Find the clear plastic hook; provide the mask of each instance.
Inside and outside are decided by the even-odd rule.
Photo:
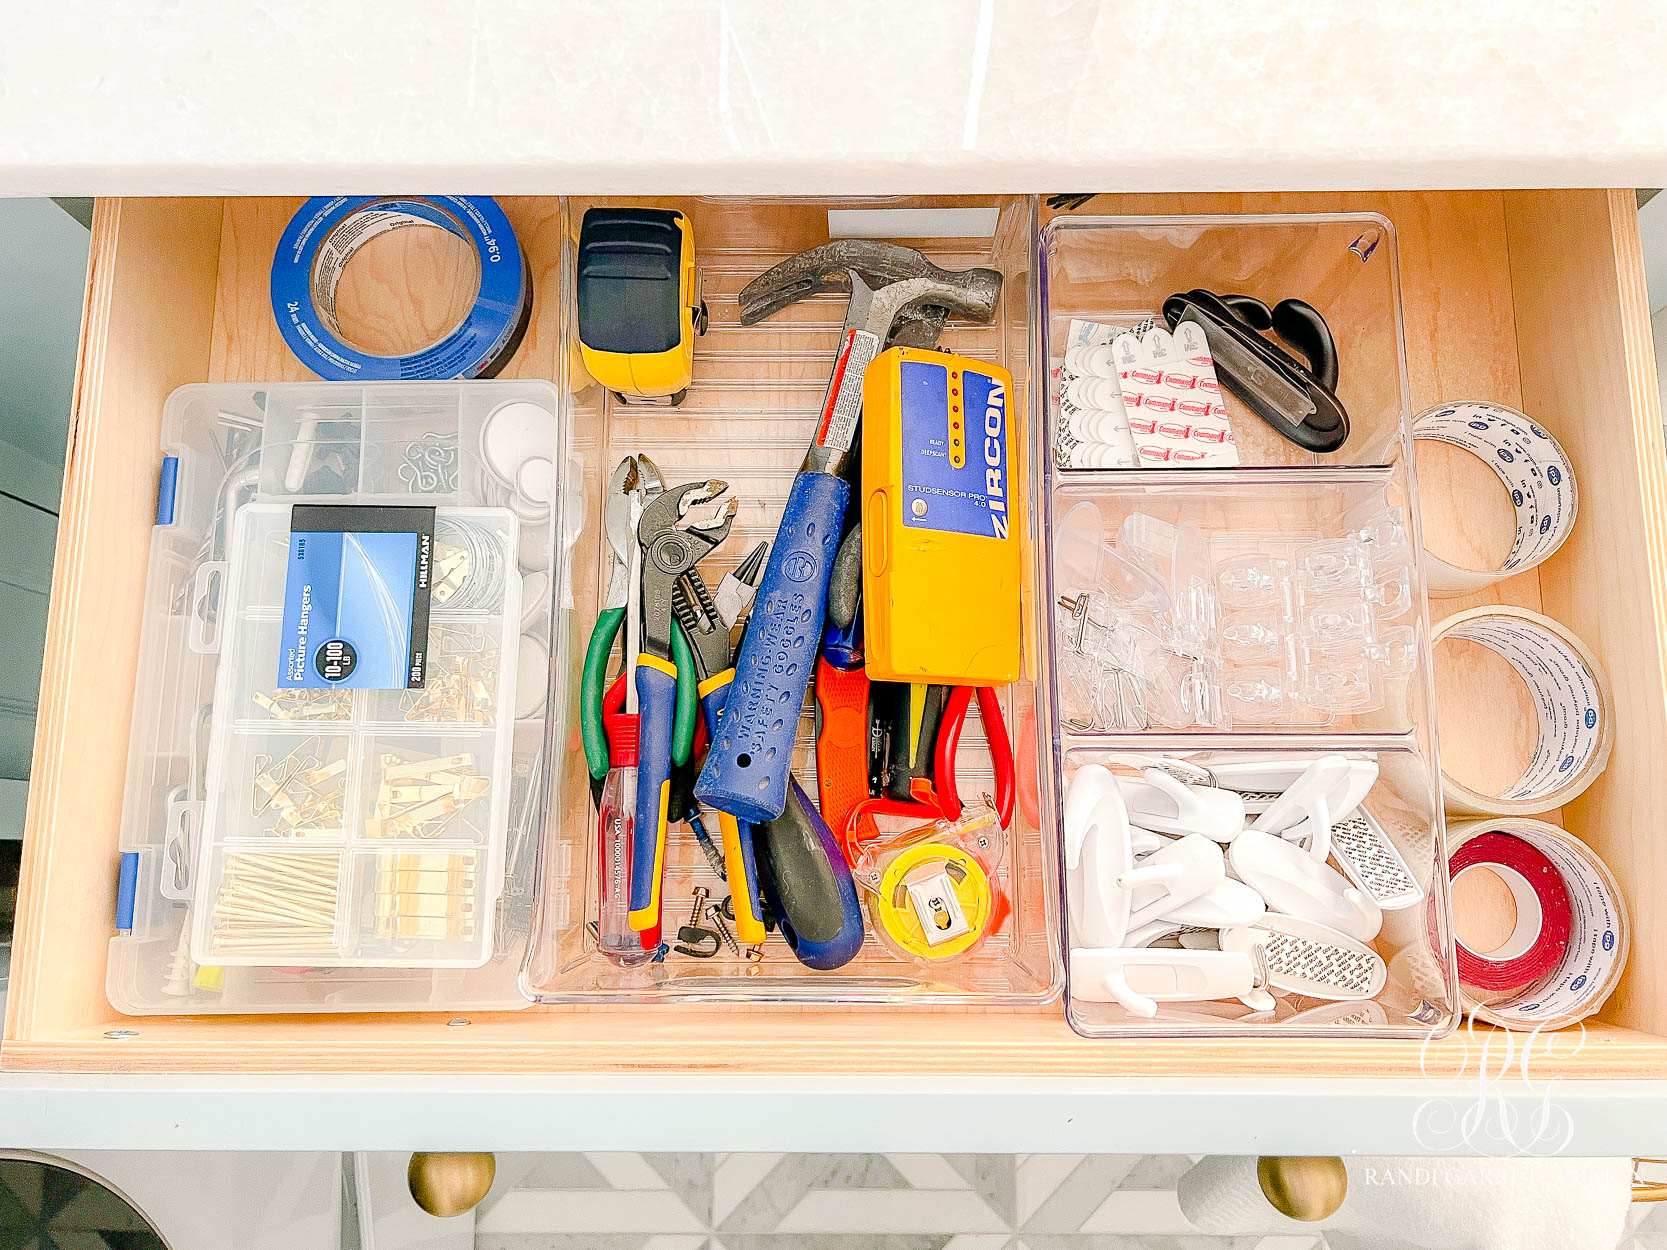
[[[1308,544],[1297,554],[1297,569],[1306,589],[1311,593],[1323,594],[1352,589],[1358,591],[1370,583],[1371,565],[1369,552],[1364,544],[1353,538],[1327,540]]]
[[[1257,552],[1230,557],[1218,563],[1216,574],[1221,604],[1226,610],[1243,610],[1278,606],[1290,576],[1290,564],[1287,560]]]
[[[1336,713],[1360,712],[1380,706],[1372,676],[1371,666],[1358,656],[1352,664],[1347,658],[1328,658],[1310,666],[1308,677],[1309,698],[1318,707]]]
[[[1225,659],[1241,662],[1273,662],[1279,657],[1281,639],[1284,633],[1280,616],[1275,611],[1263,609],[1242,611],[1224,615],[1220,630],[1220,649]]]
[[[1411,674],[1417,665],[1417,635],[1414,628],[1403,626],[1381,630],[1376,640],[1366,651],[1366,657],[1377,666],[1379,672],[1387,677],[1403,677]]]
[[[1375,640],[1375,621],[1373,613],[1365,602],[1338,596],[1319,601],[1306,609],[1302,622],[1302,630],[1311,648],[1326,654],[1345,653],[1360,653]]]
[[[1278,719],[1288,707],[1285,676],[1278,668],[1265,667],[1236,671],[1222,683],[1222,696],[1226,712],[1234,723],[1268,723]]]
[[[1376,573],[1366,595],[1380,618],[1391,619],[1404,613],[1412,605],[1411,572],[1405,565],[1396,565]]]

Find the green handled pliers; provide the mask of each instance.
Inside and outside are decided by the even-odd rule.
[[[640,647],[640,574],[642,554],[637,528],[644,509],[665,490],[660,472],[646,456],[627,456],[615,467],[604,504],[604,524],[608,547],[608,581],[602,609],[588,643],[581,682],[581,729],[588,770],[594,781],[602,781],[609,769],[609,751],[603,723],[603,695],[608,682],[608,667],[615,640],[624,632],[624,664],[629,670]],[[686,763],[692,748],[699,708],[693,656],[686,638],[678,628],[670,641],[678,676],[672,736],[672,761],[679,766]],[[635,712],[635,681],[627,679],[627,712]]]

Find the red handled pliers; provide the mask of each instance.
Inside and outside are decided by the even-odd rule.
[[[905,802],[885,797],[869,797],[853,805],[838,835],[848,860],[854,864],[862,843],[878,835],[874,816],[886,815],[910,818],[960,820],[963,810],[956,779],[955,758],[974,687],[952,687],[946,699],[936,745],[934,784],[917,778],[913,783],[914,801]],[[979,708],[995,774],[995,803],[1003,830],[1011,826],[1016,789],[1013,753],[996,687],[976,687]]]

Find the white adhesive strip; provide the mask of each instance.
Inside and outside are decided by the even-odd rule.
[[[965,208],[914,208],[830,209],[827,214],[829,238],[923,239],[928,238],[992,238],[999,224],[1000,209],[996,207],[969,207]]]
[[[1493,469],[1511,496],[1518,529],[1510,552],[1498,570],[1465,570],[1426,551],[1426,585],[1431,596],[1446,597],[1468,594],[1535,567],[1555,552],[1573,530],[1577,511],[1577,493],[1572,464],[1558,441],[1521,412],[1496,403],[1465,402],[1434,407],[1413,419],[1412,439],[1443,442],[1471,453]]]
[[[1538,733],[1532,758],[1520,778],[1500,795],[1485,795],[1442,772],[1444,805],[1451,812],[1480,815],[1530,815],[1556,808],[1583,792],[1606,767],[1614,739],[1611,687],[1593,655],[1580,640],[1558,622],[1524,609],[1504,605],[1471,609],[1451,616],[1434,628],[1432,650],[1448,637],[1486,646],[1511,664],[1529,690],[1537,711]]]
[[[1454,823],[1448,830],[1449,847],[1453,853],[1481,834],[1496,832],[1520,839],[1549,858],[1567,888],[1573,915],[1571,933],[1562,957],[1549,974],[1526,986],[1479,1001],[1461,984],[1461,995],[1466,1011],[1478,1019],[1510,1028],[1561,1028],[1579,1022],[1600,1010],[1619,983],[1630,950],[1630,921],[1616,878],[1599,857],[1577,839],[1559,827],[1534,819],[1498,818]]]

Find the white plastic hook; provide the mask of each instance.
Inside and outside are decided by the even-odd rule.
[[[1243,798],[1233,791],[1205,785],[1188,785],[1160,767],[1146,767],[1141,780],[1119,778],[1118,782],[1130,819],[1143,828],[1174,835],[1198,834],[1218,843],[1230,843],[1246,826]]]
[[[1332,826],[1353,812],[1365,798],[1377,780],[1379,767],[1371,760],[1352,760],[1342,756],[1328,755],[1313,761],[1252,823],[1251,828],[1258,831],[1276,833],[1292,841],[1305,842],[1312,859],[1322,862],[1331,854]]]
[[[1073,942],[1094,946],[1119,946],[1122,942],[1129,923],[1130,895],[1119,883],[1119,877],[1131,867],[1133,860],[1127,816],[1115,776],[1106,768],[1091,764],[1079,768],[1069,782],[1064,803],[1064,830],[1068,893],[1068,922]]]
[[[1117,1002],[1133,1014],[1147,1019],[1156,1015],[1159,1002],[1182,1002],[1240,998],[1257,990],[1253,959],[1246,953],[1163,948],[1147,949],[1074,949],[1070,953],[1071,994],[1084,1001]]]
[[[1334,928],[1362,941],[1370,941],[1381,929],[1382,912],[1374,901],[1328,865],[1313,859],[1305,850],[1275,835],[1248,828],[1228,849],[1228,861],[1238,879],[1262,895],[1270,909]]]
[[[1179,933],[1183,926],[1176,922],[1165,919],[1157,919],[1130,929],[1125,936],[1123,946],[1126,949],[1146,948],[1165,938]]]
[[[1175,905],[1164,913],[1163,919],[1183,925],[1204,928],[1218,928],[1256,923],[1266,912],[1267,907],[1263,897],[1256,890],[1240,881],[1225,878],[1197,898]]]
[[[1197,899],[1225,880],[1225,863],[1219,845],[1200,835],[1189,834],[1150,854],[1120,875],[1117,884],[1130,893],[1131,907],[1128,922],[1130,928],[1137,928],[1171,913],[1173,909]]]
[[[1130,823],[1130,839],[1132,853],[1137,859],[1156,851],[1170,844],[1172,839],[1166,836]]]

